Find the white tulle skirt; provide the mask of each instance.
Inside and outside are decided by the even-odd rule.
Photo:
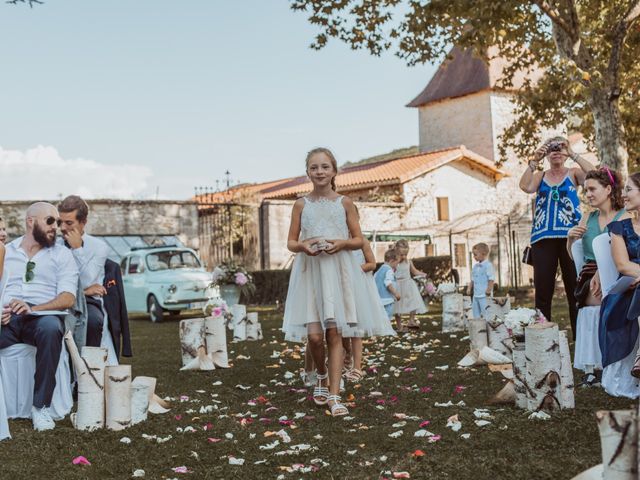
[[[394,304],[394,313],[400,315],[409,314],[412,312],[419,314],[427,313],[425,303],[414,280],[411,277],[407,278],[397,279],[399,293],[401,298]]]
[[[394,334],[373,283],[367,281],[357,258],[348,251],[341,251],[331,255],[324,253],[314,257],[301,253],[297,254],[293,263],[285,307],[283,329],[287,341],[305,342],[309,334],[323,333],[327,328],[335,327],[344,337],[363,337]]]
[[[603,388],[608,394],[617,397],[625,397],[635,399],[640,398],[640,379],[633,377],[630,373],[634,365],[639,342],[637,340],[635,347],[627,357],[604,368],[601,383]]]
[[[577,319],[577,326],[575,347],[574,360],[574,368],[585,371],[585,367],[590,366],[596,369],[602,369],[602,357],[599,344],[598,335],[598,331],[600,306],[587,306],[579,309]]]

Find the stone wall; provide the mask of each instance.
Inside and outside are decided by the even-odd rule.
[[[196,206],[193,202],[186,201],[118,200],[89,200],[90,212],[87,228],[88,233],[96,235],[176,235],[186,245],[193,248],[199,248],[198,233],[198,214]],[[29,201],[5,201],[0,203],[0,216],[6,220],[9,237],[14,238],[24,233],[24,220],[27,208],[33,202]]]
[[[493,131],[491,113],[491,92],[484,91],[462,97],[443,100],[419,107],[419,132],[420,150],[424,152],[442,149],[460,145],[464,145],[471,150],[487,158],[493,158]]]

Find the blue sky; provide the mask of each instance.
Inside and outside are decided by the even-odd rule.
[[[291,11],[287,0],[46,0],[46,4],[30,8],[0,3],[0,170],[0,199],[47,197],[76,192],[89,196],[154,197],[158,188],[160,198],[188,198],[196,185],[214,186],[228,168],[234,181],[251,182],[264,181],[303,173],[305,152],[319,145],[331,147],[341,163],[418,143],[417,110],[404,107],[426,84],[434,71],[433,66],[408,67],[391,53],[379,59],[336,42],[318,53],[308,47],[316,31],[303,14]]]

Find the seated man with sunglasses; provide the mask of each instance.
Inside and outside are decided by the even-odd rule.
[[[56,208],[49,203],[39,202],[28,207],[26,215],[26,234],[7,245],[4,265],[5,287],[2,297],[2,309],[0,336],[0,350],[20,342],[36,346],[36,367],[32,413],[33,429],[40,430],[54,429],[55,424],[48,410],[56,384],[55,374],[60,358],[64,328],[62,311],[74,306],[79,276],[77,267],[72,254],[65,246],[56,244],[57,229],[61,222]]]

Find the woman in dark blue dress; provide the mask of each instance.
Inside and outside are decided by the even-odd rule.
[[[634,287],[623,293],[607,295],[602,301],[599,334],[603,365],[602,385],[610,395],[638,398],[640,394],[640,385],[637,379],[640,375],[640,356],[636,356],[638,349],[638,319],[640,312],[640,221],[629,218],[610,223],[608,227],[611,238],[612,255],[617,269],[621,275],[635,277],[636,281]],[[623,191],[624,208],[629,212],[640,213],[640,173],[630,175]]]

